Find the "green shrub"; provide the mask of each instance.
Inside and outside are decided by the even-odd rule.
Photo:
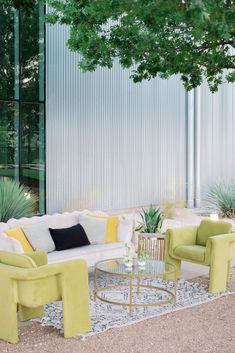
[[[16,181],[6,178],[1,177],[0,180],[0,222],[7,222],[11,218],[20,218],[26,216],[32,216],[35,212],[35,207],[38,200],[36,196],[31,192],[29,188],[23,185]]]
[[[207,208],[218,212],[223,217],[235,218],[235,181],[227,182],[222,181],[210,186],[208,192],[206,193],[205,202]]]
[[[160,208],[156,208],[151,205],[149,209],[144,211],[144,208],[140,214],[142,220],[136,228],[136,231],[140,231],[142,233],[156,233],[161,231],[161,229],[164,218]]]

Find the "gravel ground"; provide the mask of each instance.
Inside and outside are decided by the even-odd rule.
[[[41,326],[37,323],[31,323],[20,327],[20,343],[14,345],[0,341],[0,353],[7,353],[81,353],[147,353],[151,352],[156,353],[235,353],[235,294],[234,294],[203,304],[159,317],[151,319],[125,327],[111,329],[103,333],[82,340],[81,338],[65,339],[55,329]],[[235,270],[230,285],[230,290],[235,291]],[[202,277],[195,279],[198,282],[205,282],[208,280]]]

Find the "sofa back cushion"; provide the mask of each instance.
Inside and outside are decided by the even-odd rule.
[[[91,212],[87,212],[87,216],[88,215],[96,216],[100,216],[112,220],[112,222],[109,221],[107,225],[106,232],[106,242],[131,242],[134,235],[134,215],[132,214],[125,214],[112,216],[102,211],[93,211]],[[115,229],[116,231],[116,236],[115,233]],[[79,217],[80,219],[80,214]]]
[[[105,242],[109,243],[112,242],[117,242],[117,232],[118,216],[100,215],[90,213],[86,215],[89,217],[92,217],[100,219],[104,219],[107,221],[106,226],[106,233]]]
[[[80,215],[79,218],[79,222],[82,226],[84,229],[91,244],[101,244],[106,242],[106,229],[108,220],[105,218],[101,218],[91,217],[87,215]]]
[[[49,228],[49,229],[57,251],[69,249],[86,245],[89,245],[90,243],[85,232],[83,228],[80,224],[67,228],[59,229],[55,229]]]
[[[196,243],[198,245],[206,246],[207,239],[212,236],[213,236],[221,234],[226,234],[232,232],[232,224],[226,222],[216,221],[207,220],[203,220],[200,225],[199,225],[197,234]]]
[[[55,249],[55,245],[48,228],[44,223],[37,223],[39,224],[34,224],[27,226],[23,227],[23,230],[27,238],[34,250],[44,250],[48,253],[54,251]]]
[[[134,235],[134,218],[132,214],[128,214],[126,215],[120,215],[118,220],[117,231],[117,241],[125,243],[126,242],[131,242]],[[134,238],[133,241],[134,243]]]
[[[51,215],[36,216],[29,218],[25,217],[18,219],[10,219],[7,223],[10,228],[15,227],[23,227],[27,226],[41,223],[45,224],[48,228],[66,228],[78,224],[78,216],[79,212],[76,211],[74,212],[59,214],[58,213]]]
[[[29,252],[33,252],[33,249],[26,237],[21,227],[15,227],[7,230],[5,230],[5,234],[6,234],[10,237],[14,238],[20,242],[22,246],[23,250],[25,253]]]

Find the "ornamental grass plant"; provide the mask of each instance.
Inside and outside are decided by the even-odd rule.
[[[31,216],[35,213],[36,205],[38,199],[36,195],[27,187],[14,180],[5,177],[1,177],[0,180],[0,222],[7,222],[11,218],[20,218],[26,216]]]
[[[211,185],[206,193],[205,200],[205,204],[207,209],[218,212],[219,213],[221,217],[235,218],[235,181],[233,180],[232,180],[228,182],[222,181]]]

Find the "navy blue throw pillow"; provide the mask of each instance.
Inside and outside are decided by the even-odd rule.
[[[49,228],[50,233],[55,244],[56,250],[59,251],[82,246],[91,244],[90,243],[84,229],[80,224],[76,225],[68,228],[56,229]]]

